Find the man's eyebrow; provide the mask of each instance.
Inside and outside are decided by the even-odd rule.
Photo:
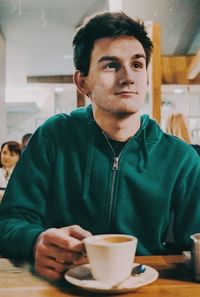
[[[119,59],[118,57],[114,56],[103,56],[98,60],[98,64],[99,63],[106,61],[118,61]],[[132,59],[136,59],[143,58],[146,60],[146,58],[145,54],[141,53],[142,54],[136,54],[132,56]]]
[[[98,64],[99,63],[106,61],[118,61],[118,58],[114,56],[103,56],[98,60]]]
[[[137,54],[132,57],[138,59],[140,58],[144,58],[146,61],[146,56],[143,54]]]

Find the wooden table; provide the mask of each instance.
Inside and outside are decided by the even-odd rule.
[[[106,295],[91,293],[82,290],[69,284],[65,280],[55,283],[49,282],[35,275],[33,271],[33,267],[27,263],[12,261],[4,258],[0,258],[0,296],[3,297],[51,297],[90,296],[106,296]],[[133,292],[125,293],[120,295],[114,294],[111,296],[123,296],[146,297],[144,296],[153,297],[199,297],[200,295],[200,283],[194,281],[190,272],[183,262],[183,257],[179,255],[177,256],[152,256],[136,257],[136,262],[146,264],[151,266],[158,270],[159,274],[159,279],[147,286],[145,286]]]

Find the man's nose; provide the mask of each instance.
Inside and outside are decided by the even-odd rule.
[[[120,75],[119,78],[119,84],[121,85],[134,84],[134,74],[132,69],[128,67],[122,67],[119,74]]]

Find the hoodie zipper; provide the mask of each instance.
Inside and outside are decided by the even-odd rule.
[[[112,213],[114,198],[115,183],[116,179],[117,172],[119,168],[119,162],[121,154],[121,151],[120,153],[117,157],[115,153],[115,152],[105,132],[103,132],[103,134],[108,144],[112,151],[114,158],[113,156],[112,171],[113,169],[112,181],[111,188],[110,201],[108,215],[108,221],[109,231],[111,228],[111,221]]]

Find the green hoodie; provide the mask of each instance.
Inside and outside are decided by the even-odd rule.
[[[142,255],[166,253],[164,242],[172,210],[175,212],[174,233],[175,241],[180,249],[188,249],[190,244],[189,235],[200,231],[200,159],[194,149],[180,140],[164,133],[157,124],[146,115],[141,117],[141,126],[137,133],[125,144],[117,160],[109,143],[105,136],[94,120],[91,106],[75,110],[70,115],[62,114],[51,117],[34,133],[27,148],[23,153],[13,173],[0,207],[0,254],[14,258],[31,258],[33,245],[38,235],[46,229],[53,227],[57,228],[77,224],[94,234],[107,233],[122,233],[135,235],[139,240],[137,254]]]

